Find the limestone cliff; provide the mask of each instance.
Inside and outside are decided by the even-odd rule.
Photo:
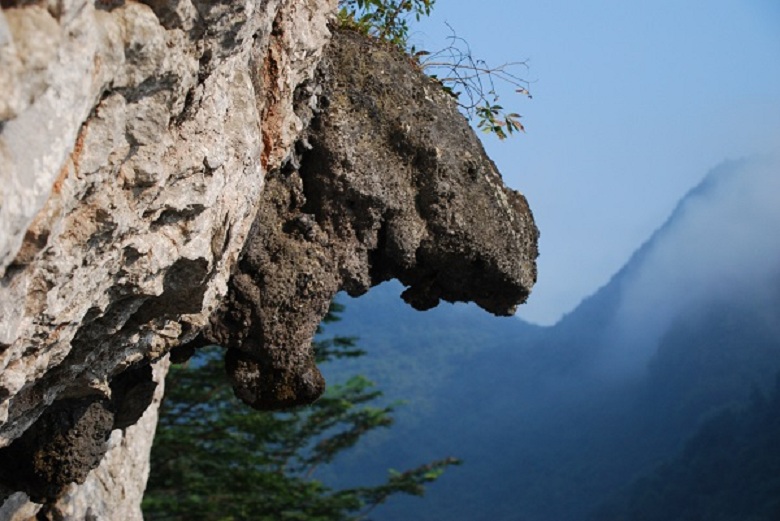
[[[304,125],[293,111],[294,89],[311,75],[329,35],[326,22],[336,3],[313,0],[214,1],[182,0],[137,2],[70,0],[4,2],[0,23],[0,317],[0,446],[8,446],[1,458],[2,481],[39,499],[49,498],[68,478],[81,482],[106,449],[109,433],[139,417],[152,395],[144,367],[199,331],[225,294],[230,275],[255,217],[266,171],[278,167]],[[114,393],[123,374],[138,376],[135,391]],[[140,518],[140,511],[131,516],[116,512],[114,519]]]
[[[4,497],[17,490],[46,505],[38,516],[68,519],[137,519],[155,413],[167,352],[182,359],[201,344],[217,342],[227,348],[227,366],[238,395],[253,407],[274,408],[315,400],[325,386],[310,354],[310,339],[332,296],[342,288],[355,296],[384,280],[396,277],[409,287],[403,298],[420,310],[435,306],[439,300],[471,300],[495,314],[508,314],[526,298],[535,280],[536,230],[524,197],[508,189],[451,99],[401,53],[352,34],[331,34],[327,23],[336,1],[296,0],[223,1],[153,0],[142,2],[68,0],[6,1],[0,16],[0,414],[0,483]],[[8,518],[39,509],[17,492],[0,510]]]
[[[269,173],[259,212],[223,304],[191,346],[216,343],[228,348],[228,370],[239,398],[258,408],[284,407],[310,401],[321,394],[324,383],[314,363],[310,345],[316,328],[336,292],[342,289],[356,297],[380,282],[396,278],[409,287],[402,297],[417,309],[433,308],[441,301],[473,301],[494,314],[509,315],[527,297],[536,276],[535,268],[537,232],[524,196],[505,187],[497,171],[451,97],[434,81],[422,74],[405,55],[352,33],[336,33],[313,80],[301,88],[302,93],[313,93],[299,113],[311,112],[311,124],[297,145],[295,157],[281,169]]]

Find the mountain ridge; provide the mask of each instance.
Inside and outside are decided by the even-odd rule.
[[[779,270],[761,262],[730,265],[737,274],[748,272],[747,283],[722,290],[695,269],[680,270],[688,278],[676,279],[667,275],[664,252],[669,243],[695,255],[683,261],[698,262],[709,254],[708,241],[699,249],[694,239],[707,239],[713,233],[733,245],[749,222],[727,230],[742,208],[753,207],[746,218],[771,215],[771,208],[751,200],[761,186],[770,191],[774,179],[753,160],[722,163],[685,195],[667,220],[634,253],[610,280],[554,326],[535,326],[524,321],[488,319],[469,306],[445,305],[430,311],[420,329],[399,305],[398,287],[385,286],[361,301],[349,303],[338,332],[361,336],[360,344],[368,350],[367,363],[349,366],[349,371],[366,371],[390,397],[408,399],[392,432],[380,434],[342,466],[342,472],[364,479],[390,465],[417,464],[426,457],[458,456],[465,460],[464,466],[450,472],[422,504],[405,500],[376,515],[379,520],[410,518],[466,520],[580,521],[615,489],[651,470],[660,459],[672,457],[707,415],[726,405],[747,399],[752,386],[767,387],[780,365],[780,311]],[[662,275],[657,284],[685,282],[682,287],[654,288],[674,305],[659,327],[652,315],[645,324],[634,322],[636,339],[653,344],[631,367],[608,365],[626,337],[615,337],[615,316],[625,316],[626,298],[636,298],[645,273],[654,270]],[[713,281],[731,280],[729,274],[713,260]],[[752,221],[763,236],[771,221]],[[731,197],[748,197],[748,204],[732,204]],[[701,221],[715,228],[711,233],[702,233]],[[370,362],[375,349],[383,362]],[[426,380],[422,387],[405,383]],[[566,502],[554,499],[563,492]],[[682,232],[697,232],[687,239]]]

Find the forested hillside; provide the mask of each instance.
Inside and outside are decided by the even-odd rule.
[[[648,521],[680,521],[688,519],[766,521],[780,519],[780,446],[777,442],[780,437],[780,373],[773,390],[769,395],[756,388],[746,406],[727,408],[706,420],[677,457],[639,479],[626,491],[597,511],[592,517],[593,521],[643,520]]]
[[[750,220],[762,215],[762,200],[755,192],[765,179],[736,162],[717,169],[683,200],[674,214],[610,282],[554,327],[540,328],[515,319],[499,321],[468,305],[444,305],[421,316],[406,308],[397,296],[401,288],[390,283],[357,300],[345,299],[347,311],[339,331],[358,335],[370,355],[357,364],[334,369],[365,372],[385,390],[387,397],[409,400],[392,431],[377,434],[360,450],[337,462],[337,470],[325,478],[341,484],[364,480],[392,465],[413,464],[431,453],[461,457],[465,465],[447,474],[424,502],[400,501],[377,514],[377,519],[576,521],[585,519],[640,477],[655,473],[660,463],[679,458],[674,470],[691,465],[688,477],[704,470],[706,449],[692,450],[720,424],[737,432],[734,443],[762,442],[754,426],[770,423],[769,411],[758,424],[748,412],[735,413],[764,395],[769,396],[780,364],[780,265],[769,259],[778,239],[765,237],[763,245],[750,251],[729,252],[745,264],[726,265],[714,254],[743,244],[751,222],[740,218],[747,205],[729,195],[750,200]],[[750,494],[773,486],[770,482],[750,482]],[[681,481],[657,493],[687,490]],[[706,221],[716,239],[703,233],[698,224]],[[637,485],[634,493],[649,501],[647,489]],[[753,221],[760,237],[765,221]],[[670,273],[669,256],[678,255]],[[721,519],[749,519],[733,515]],[[703,435],[697,429],[707,421]],[[631,300],[643,296],[651,302]],[[639,519],[631,515],[613,519]]]

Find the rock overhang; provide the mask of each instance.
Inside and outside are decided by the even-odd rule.
[[[53,123],[61,163],[47,163],[44,191],[28,195],[40,205],[23,216],[28,230],[4,243],[0,314],[0,389],[3,444],[20,443],[5,453],[10,466],[30,459],[37,450],[54,460],[21,486],[38,499],[53,500],[68,476],[79,482],[101,458],[109,434],[136,422],[154,393],[148,366],[173,348],[181,354],[207,342],[227,347],[227,366],[238,396],[254,407],[272,409],[310,402],[320,394],[325,384],[314,363],[310,341],[334,294],[342,289],[355,296],[392,277],[408,286],[403,298],[419,310],[435,306],[440,301],[473,301],[494,314],[505,315],[526,299],[536,279],[537,231],[524,196],[507,188],[451,97],[399,50],[350,32],[336,32],[313,78],[311,73],[328,34],[323,25],[328,7],[311,0],[252,2],[116,2],[98,10],[89,2],[74,0],[48,13],[65,39],[47,75],[74,66],[90,81],[66,86],[80,114]],[[13,110],[1,111],[0,138],[20,137],[12,119],[40,109],[35,100],[12,99]],[[32,157],[6,147],[5,175],[26,172]],[[147,52],[137,45],[146,31],[153,41]],[[20,14],[26,2],[9,2]]]
[[[216,343],[228,348],[228,370],[238,397],[258,409],[284,408],[310,402],[322,393],[324,382],[314,363],[311,340],[334,295],[343,290],[355,296],[386,280],[399,279],[407,288],[401,297],[418,310],[430,309],[442,301],[472,301],[495,315],[511,315],[527,298],[535,281],[538,232],[525,197],[505,186],[499,173],[456,104],[438,83],[424,75],[406,55],[390,46],[350,31],[336,31],[310,84],[302,88],[310,96],[300,96],[299,110],[310,123],[299,140],[294,157],[282,168],[268,174],[258,216],[228,290],[228,296],[194,344]]]

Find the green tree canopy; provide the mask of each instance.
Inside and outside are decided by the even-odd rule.
[[[185,365],[172,367],[166,382],[166,395],[160,410],[160,418],[151,457],[151,473],[143,505],[146,520],[231,521],[256,520],[289,521],[363,520],[377,506],[399,493],[423,496],[426,483],[434,482],[448,466],[459,462],[452,457],[402,472],[391,471],[386,483],[375,486],[333,490],[314,477],[315,471],[355,444],[369,431],[392,425],[393,406],[373,406],[382,393],[363,376],[355,376],[340,384],[330,386],[324,396],[312,405],[287,412],[259,412],[246,407],[235,397],[224,373],[220,348],[213,346],[201,350]],[[315,347],[319,361],[324,362],[338,358],[362,356],[353,338],[335,337],[316,341]],[[334,305],[325,321],[336,320],[340,306]]]

